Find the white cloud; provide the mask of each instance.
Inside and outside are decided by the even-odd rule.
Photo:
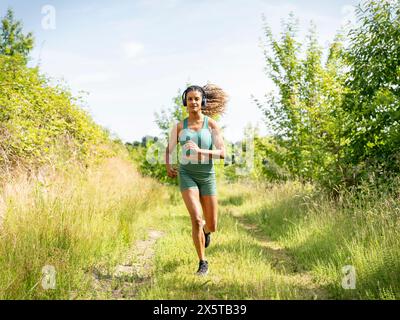
[[[142,43],[136,42],[126,42],[122,44],[123,51],[125,55],[128,59],[132,59],[138,57],[144,50],[144,46]]]
[[[101,83],[109,81],[116,77],[115,76],[115,75],[111,73],[101,72],[92,72],[94,73],[89,73],[81,74],[74,78],[71,82],[77,86],[85,84]]]

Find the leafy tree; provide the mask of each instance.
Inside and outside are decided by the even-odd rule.
[[[285,24],[285,29],[282,33],[280,42],[275,39],[270,28],[265,22],[265,18],[263,16],[266,39],[268,48],[265,48],[264,53],[267,64],[267,72],[279,91],[279,96],[272,93],[268,96],[267,107],[261,104],[256,99],[256,102],[266,115],[267,125],[273,129],[277,140],[287,150],[288,154],[283,164],[284,166],[288,167],[290,172],[296,174],[301,162],[300,155],[301,136],[298,134],[301,129],[302,124],[300,111],[298,105],[298,98],[301,69],[297,58],[300,48],[300,43],[296,41],[295,37],[297,24],[292,13],[289,22]]]
[[[291,15],[279,40],[275,40],[269,27],[265,27],[268,50],[265,50],[268,74],[275,84],[278,91],[269,94],[266,106],[255,100],[265,114],[267,123],[274,131],[274,141],[278,146],[279,154],[273,154],[273,148],[267,148],[269,157],[288,170],[292,177],[315,180],[331,187],[342,184],[355,185],[365,178],[378,175],[384,179],[390,174],[398,174],[400,161],[400,5],[399,1],[378,1],[368,0],[361,3],[357,9],[358,23],[344,36],[338,35],[330,46],[326,63],[322,64],[322,53],[313,27],[308,34],[304,58],[301,58],[302,46],[296,39],[297,23]],[[349,44],[345,48],[343,43]]]
[[[341,56],[342,48],[340,35],[336,37],[330,48],[328,58],[324,65],[322,61],[322,50],[317,40],[316,28],[312,23],[305,45],[305,50],[300,42],[296,38],[298,24],[292,13],[285,25],[279,41],[275,39],[269,27],[265,22],[266,48],[264,52],[267,65],[267,72],[278,89],[268,95],[267,103],[263,105],[256,98],[255,101],[265,114],[267,125],[273,129],[274,136],[270,143],[274,143],[277,147],[267,148],[270,163],[274,163],[280,166],[282,172],[289,172],[292,178],[297,177],[304,179],[329,180],[335,164],[338,160],[337,154],[341,143],[340,136],[342,129],[342,119],[340,110],[343,87],[343,80],[341,74],[342,65]]]
[[[349,40],[350,44],[347,51],[347,59],[349,67],[349,71],[346,83],[350,90],[346,95],[344,107],[351,116],[351,125],[347,128],[346,133],[350,140],[346,152],[346,161],[358,170],[354,173],[359,179],[373,172],[383,176],[391,172],[398,173],[400,160],[400,1],[366,1],[360,4],[357,9],[358,25],[349,32]]]
[[[6,55],[10,56],[21,55],[26,61],[28,56],[34,45],[34,38],[31,32],[25,35],[22,30],[22,21],[16,21],[14,17],[14,13],[12,9],[8,9],[6,14],[1,21],[0,38],[0,55]]]

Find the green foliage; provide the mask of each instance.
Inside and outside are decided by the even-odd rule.
[[[227,156],[225,160],[225,165],[223,169],[224,178],[229,182],[255,182],[274,181],[279,180],[284,181],[288,179],[290,174],[284,164],[285,154],[286,149],[281,148],[276,142],[275,137],[263,137],[259,135],[258,129],[248,125],[244,130],[244,136],[243,140],[235,144],[227,144],[226,147]]]
[[[345,97],[344,107],[351,118],[351,125],[347,127],[346,134],[350,140],[346,152],[346,159],[348,163],[358,167],[357,180],[364,178],[372,171],[377,174],[382,176],[399,172],[400,120],[400,21],[400,1],[368,1],[359,5],[357,10],[358,20],[358,26],[349,32],[350,45],[347,51],[347,60],[349,71],[346,83],[350,90]]]
[[[23,57],[17,56],[4,56],[0,57],[0,150],[2,154],[0,166],[4,168],[11,168],[16,165],[37,166],[45,164],[54,164],[61,158],[67,162],[76,162],[87,163],[91,160],[113,154],[109,137],[105,131],[93,122],[89,114],[78,106],[79,98],[74,98],[69,91],[59,85],[54,87],[49,85],[49,81],[39,73],[39,69],[26,67]]]
[[[148,156],[150,153],[152,147],[158,147],[158,151],[154,152],[155,159],[163,159],[164,157],[166,145],[160,142],[148,141],[145,146],[140,145],[138,146],[126,145],[130,156],[134,163],[136,163],[138,171],[144,176],[148,176],[157,179],[159,182],[172,185],[177,185],[178,183],[177,179],[173,179],[168,177],[166,169],[166,165],[157,160],[156,162],[148,161]]]
[[[279,40],[275,39],[269,26],[265,23],[265,31],[267,46],[264,52],[266,58],[268,74],[276,86],[277,92],[271,92],[265,106],[256,99],[256,103],[265,113],[267,125],[273,129],[274,133],[272,140],[276,147],[263,149],[268,150],[269,157],[293,178],[298,178],[306,180],[323,180],[331,178],[332,169],[341,158],[340,149],[342,141],[339,134],[342,130],[341,97],[344,90],[341,72],[342,67],[341,54],[342,50],[341,37],[338,35],[330,47],[327,61],[323,64],[322,57],[322,49],[318,43],[315,26],[311,25],[304,48],[296,38],[297,23],[292,13],[287,22]]]
[[[14,13],[12,9],[8,9],[6,14],[1,21],[0,36],[0,55],[6,55],[10,56],[21,55],[26,62],[26,60],[30,52],[33,48],[34,44],[34,38],[32,32],[24,35],[22,31],[22,21],[16,21],[14,17]]]
[[[256,136],[254,141],[255,143],[255,165],[256,179],[259,180],[267,179],[269,181],[286,181],[290,175],[288,171],[284,168],[284,151],[275,141],[272,137],[264,137]]]
[[[279,147],[277,153],[269,149],[269,156],[277,160],[277,164],[290,174],[291,178],[316,181],[331,188],[341,185],[352,186],[367,178],[371,174],[383,177],[398,173],[400,136],[399,132],[400,80],[400,1],[365,1],[358,8],[358,24],[345,36],[339,34],[330,46],[325,64],[322,60],[323,54],[318,43],[314,25],[310,28],[305,47],[296,38],[297,23],[292,14],[289,18],[279,40],[275,39],[269,27],[265,25],[266,44],[265,55],[268,74],[276,86],[277,90],[269,94],[267,103],[256,102],[265,114],[267,124],[274,132],[273,140]],[[349,45],[344,47],[343,42]]]

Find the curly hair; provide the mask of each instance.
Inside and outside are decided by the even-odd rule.
[[[206,108],[201,111],[205,115],[212,117],[217,115],[221,115],[225,112],[228,99],[227,95],[221,88],[213,84],[209,83],[202,87],[201,87],[206,95],[207,103]],[[197,91],[202,93],[197,86],[192,86],[187,89],[186,93],[193,91]]]

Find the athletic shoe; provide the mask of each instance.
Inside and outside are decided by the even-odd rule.
[[[211,241],[211,233],[205,233],[204,228],[204,227],[206,224],[205,220],[203,220],[203,231],[205,238],[205,247],[206,249],[209,245]]]
[[[204,260],[200,260],[199,265],[198,272],[197,270],[196,275],[200,276],[204,276],[207,275],[208,271],[208,262]]]
[[[205,247],[206,249],[209,245],[211,241],[211,233],[205,233],[204,229],[203,227],[203,231],[205,238]]]

